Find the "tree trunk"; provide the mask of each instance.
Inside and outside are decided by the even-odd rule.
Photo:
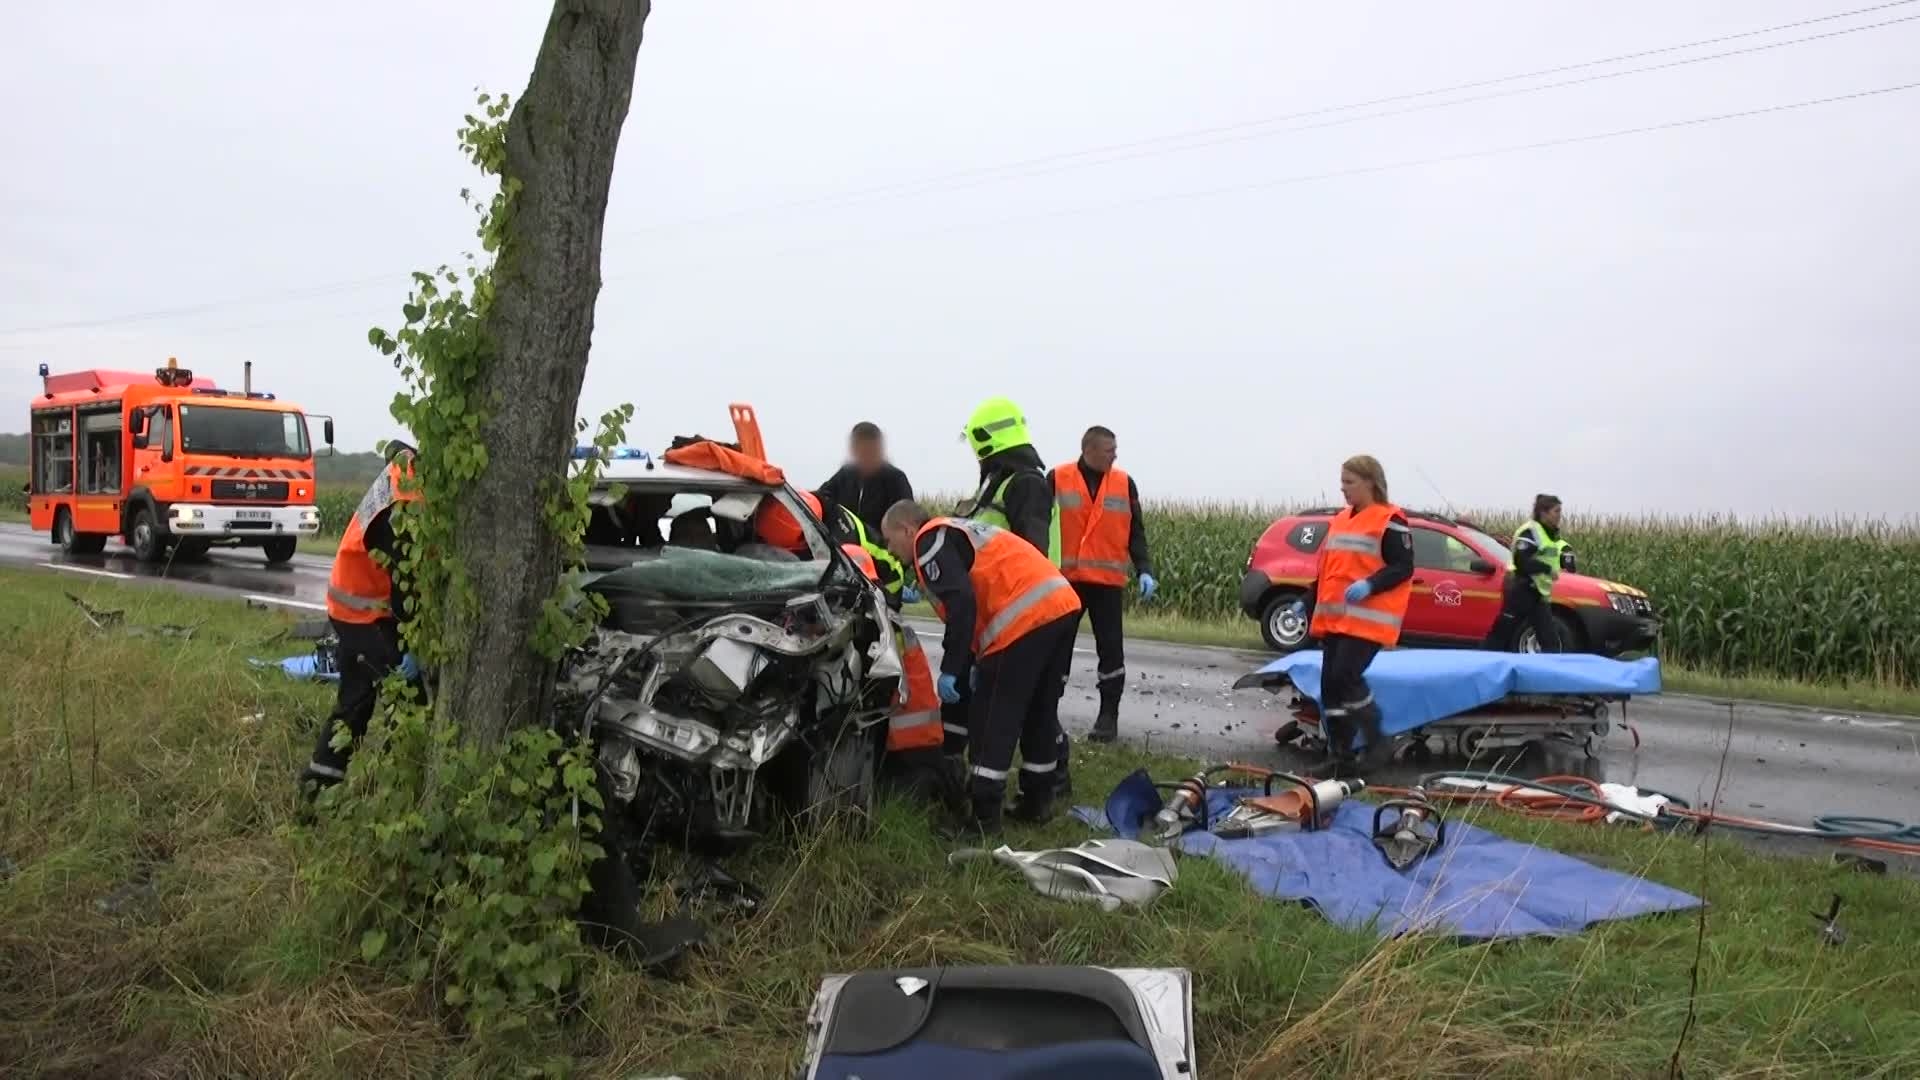
[[[649,0],[557,0],[526,89],[508,117],[502,182],[518,186],[493,274],[495,295],[484,324],[497,356],[476,387],[489,413],[481,433],[488,452],[487,465],[462,495],[450,552],[471,580],[477,613],[446,612],[449,640],[463,645],[437,675],[435,710],[458,725],[466,742],[490,747],[519,727],[545,722],[554,666],[532,648],[534,631],[559,582],[562,549],[549,524],[546,501],[567,474],[600,285],[603,227],[617,147],[628,109]]]

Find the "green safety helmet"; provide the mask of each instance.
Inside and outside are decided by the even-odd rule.
[[[1031,443],[1025,418],[1018,406],[1007,397],[993,397],[980,404],[974,411],[967,422],[964,436],[973,448],[977,459],[984,460],[1003,451]]]

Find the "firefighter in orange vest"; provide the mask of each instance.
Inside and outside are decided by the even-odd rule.
[[[999,832],[1004,811],[1019,821],[1042,822],[1050,817],[1054,795],[1068,764],[1060,758],[1059,686],[1068,671],[1081,606],[1070,585],[1048,557],[1019,536],[997,526],[962,518],[934,518],[916,502],[900,501],[883,516],[883,532],[894,555],[913,566],[921,589],[945,624],[941,670],[935,690],[943,704],[960,701],[962,684],[969,686],[969,813],[961,823],[963,833],[990,835]],[[1011,811],[1002,810],[1016,745],[1021,757],[1018,801]]]
[[[903,789],[932,798],[943,798],[948,789],[942,749],[944,734],[941,723],[941,705],[930,663],[915,631],[903,622],[895,626],[896,646],[902,667],[899,691],[893,711],[889,714],[884,771],[889,781]],[[843,543],[840,548],[874,585],[884,587],[877,560],[859,543]]]
[[[413,450],[403,445],[390,450],[388,466],[369,488],[348,522],[333,563],[327,594],[327,613],[339,643],[339,681],[335,707],[319,733],[312,755],[300,778],[309,792],[344,781],[354,746],[363,738],[376,708],[380,683],[396,668],[412,680],[419,677],[418,665],[402,646],[398,627],[408,589],[403,575],[391,572],[373,557],[377,551],[389,566],[400,561],[390,513],[399,502],[418,500],[418,492],[412,490]],[[335,731],[344,722],[352,734],[353,742],[341,750],[333,747]]]
[[[1116,467],[1117,439],[1110,429],[1095,425],[1083,435],[1080,458],[1052,470],[1048,477],[1060,519],[1061,572],[1072,584],[1092,625],[1096,643],[1099,708],[1089,740],[1109,743],[1117,737],[1118,708],[1126,678],[1122,607],[1130,570],[1138,576],[1141,600],[1151,600],[1158,586],[1151,567],[1137,488],[1128,474]]]
[[[1381,730],[1381,715],[1363,674],[1381,649],[1396,646],[1411,592],[1414,558],[1412,535],[1405,514],[1390,502],[1383,467],[1371,456],[1359,455],[1343,463],[1339,482],[1347,506],[1333,518],[1319,548],[1316,581],[1307,594],[1311,603],[1310,633],[1322,642],[1321,706],[1328,751],[1327,769],[1337,775],[1357,772],[1352,750],[1356,731],[1365,739],[1365,766],[1376,766],[1385,762],[1391,746]],[[1304,616],[1309,609],[1307,601],[1296,605]]]

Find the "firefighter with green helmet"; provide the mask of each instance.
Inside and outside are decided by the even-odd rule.
[[[957,507],[956,514],[1013,531],[1047,554],[1057,566],[1060,559],[1059,520],[1044,462],[1032,444],[1025,417],[1013,400],[994,396],[975,409],[963,433],[980,467],[979,485],[974,496]]]
[[[1058,566],[1060,562],[1060,520],[1047,467],[1032,443],[1024,413],[1010,398],[998,396],[983,401],[970,416],[962,433],[979,466],[979,482],[975,494],[955,508],[954,515],[1003,528],[1026,540]],[[942,707],[947,753],[951,758],[965,753],[968,745],[968,702],[964,699]],[[1063,730],[1057,737],[1056,799],[1071,793],[1068,742]],[[1057,695],[1064,697],[1075,635],[1069,634],[1062,640]]]

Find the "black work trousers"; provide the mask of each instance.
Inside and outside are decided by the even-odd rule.
[[[1096,680],[1101,715],[1117,715],[1117,708],[1124,691],[1126,676],[1123,623],[1124,587],[1074,582],[1073,587],[1091,624],[1095,640],[1097,661]]]
[[[303,774],[303,779],[325,786],[343,781],[354,749],[364,736],[377,706],[380,684],[400,663],[402,656],[397,622],[390,619],[371,624],[355,624],[330,620],[339,641],[338,656],[340,676],[335,707],[319,731],[311,759]],[[345,749],[335,749],[331,742],[340,723],[345,723],[354,739]]]
[[[1016,748],[1020,751],[1019,790],[1022,801],[1041,808],[1050,803],[1065,762],[1065,740],[1059,723],[1059,707],[1070,663],[1079,617],[1077,613],[1046,623],[978,662],[979,680],[970,701],[970,791],[976,816],[998,820]]]
[[[1366,670],[1382,648],[1379,644],[1362,638],[1336,633],[1326,635],[1323,641],[1321,692],[1324,730],[1331,756],[1344,758],[1352,755],[1355,730],[1364,729],[1371,739],[1377,739],[1379,712],[1364,676]]]
[[[1530,581],[1515,580],[1509,582],[1505,590],[1503,606],[1493,638],[1499,649],[1518,652],[1525,628],[1532,627],[1538,645],[1538,651],[1544,653],[1560,653],[1563,647],[1549,599],[1541,594]]]

